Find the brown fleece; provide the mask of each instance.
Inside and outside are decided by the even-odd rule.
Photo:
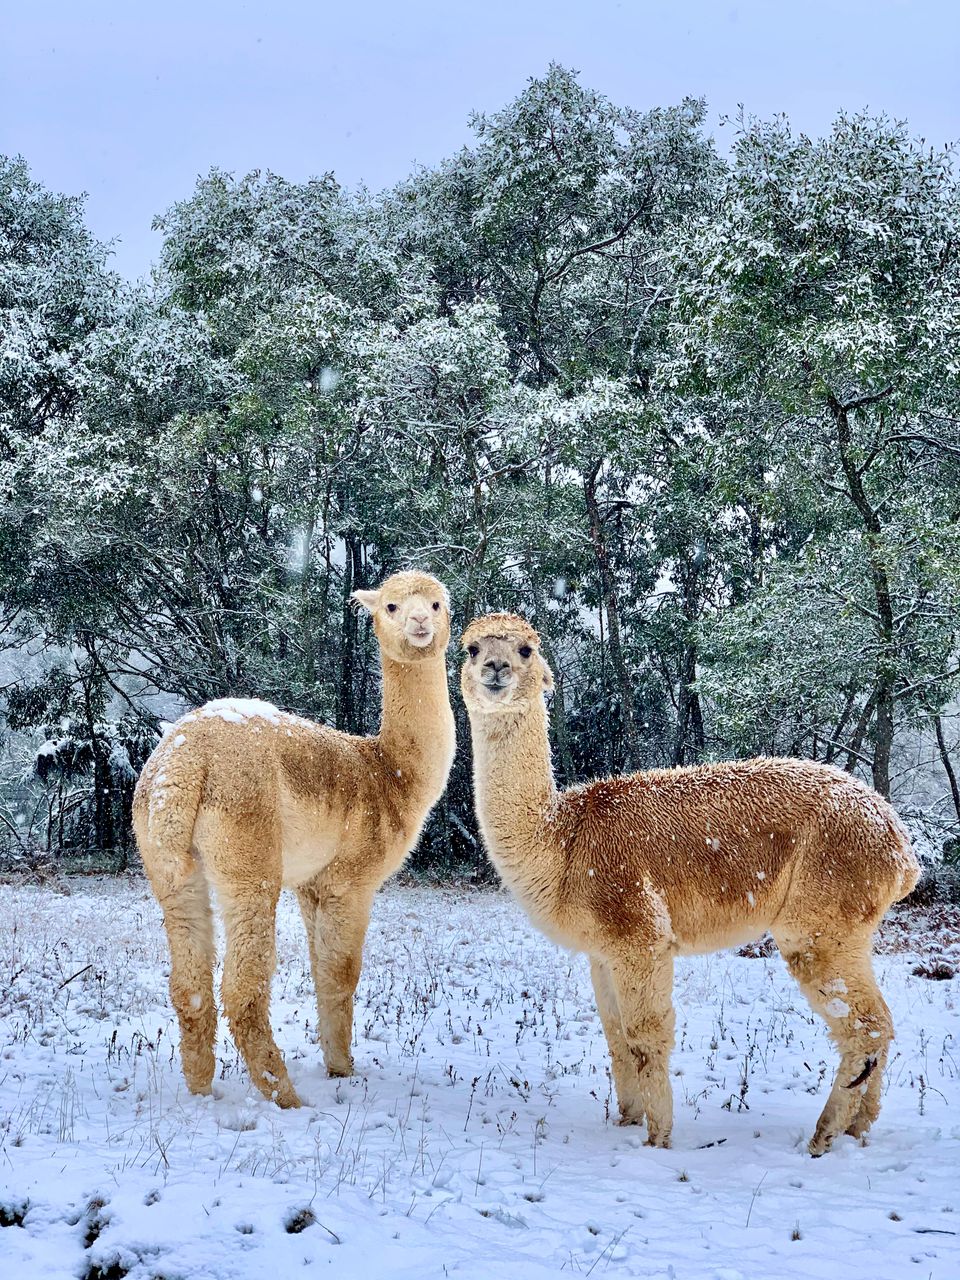
[[[543,693],[553,685],[535,631],[521,618],[498,613],[475,620],[464,635],[463,693],[471,721],[477,813],[487,848],[500,874],[539,927],[561,944],[589,953],[598,1008],[609,1046],[623,1122],[646,1123],[651,1144],[668,1145],[673,1121],[668,1063],[674,1037],[672,990],[673,956],[736,946],[770,931],[811,1006],[824,1018],[841,1055],[839,1072],[808,1149],[819,1156],[841,1131],[863,1136],[878,1113],[882,1073],[893,1034],[891,1016],[876,984],[871,964],[872,935],[889,905],[910,892],[920,872],[907,835],[891,806],[865,784],[840,770],[809,761],[767,758],[647,772],[600,781],[557,793],[552,772]]]

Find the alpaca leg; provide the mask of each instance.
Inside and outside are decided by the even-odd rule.
[[[215,1069],[214,1049],[216,1036],[217,1016],[213,987],[214,944],[208,886],[200,870],[196,869],[184,883],[165,897],[162,903],[164,924],[168,938],[171,957],[170,988],[171,999],[179,1021],[181,1036],[181,1057],[184,1075],[189,1089],[196,1094],[209,1094]]]
[[[334,890],[322,876],[297,892],[310,942],[311,962],[317,996],[319,1037],[328,1074],[334,1077],[353,1075],[354,1069],[351,1047],[353,1024],[353,1000],[361,969],[363,947],[374,895],[365,889],[340,885]]]
[[[331,923],[325,920],[321,907],[322,879],[318,879],[296,889],[306,931],[317,1003],[317,1039],[321,1046],[330,1076],[350,1076],[353,1072],[353,1063],[349,1048],[349,1033],[345,1053],[336,1051],[330,1029],[337,1023],[336,1009],[331,1007],[335,993],[331,990],[330,963],[324,941],[332,935],[333,929]],[[330,896],[328,891],[325,895],[330,902]]]
[[[670,1146],[673,1115],[672,1090],[669,1079],[669,1057],[674,1041],[675,1016],[672,1005],[673,960],[670,953],[639,956],[635,954],[611,964],[611,972],[625,1040],[633,1060],[634,1078],[624,1081],[628,1091],[625,1118],[629,1120],[641,1115],[646,1117],[649,1146]]]
[[[780,947],[790,970],[814,1010],[824,1018],[841,1055],[837,1076],[808,1147],[814,1157],[827,1152],[838,1134],[845,1132],[862,1138],[879,1113],[882,1076],[893,1035],[892,1017],[873,976],[870,950],[871,937],[856,936],[852,938],[807,940],[805,945],[794,940],[784,940]]]
[[[622,1124],[642,1124],[645,1118],[643,1113],[630,1110],[637,1102],[638,1083],[636,1067],[628,1044],[624,1035],[622,1020],[611,973],[604,961],[591,956],[591,974],[598,1011],[610,1053],[612,1071]]]
[[[848,1135],[865,1141],[866,1135],[879,1114],[881,1102],[882,1083],[889,1051],[889,1041],[882,1051],[878,1051],[875,1058],[875,1065],[869,1069],[866,1081],[860,1087],[862,1095],[857,1111],[845,1131]]]
[[[304,924],[314,985],[315,993],[319,993],[320,985],[319,976],[320,972],[319,955],[316,943],[317,924],[319,912],[319,880],[298,886],[295,890]],[[320,1042],[322,1019],[318,999],[318,1019],[315,1039]]]
[[[275,1100],[282,1107],[298,1107],[300,1100],[290,1080],[285,1063],[273,1036],[269,1020],[271,980],[276,964],[275,917],[280,888],[278,877],[273,883],[264,879],[228,887],[218,886],[218,895],[222,903],[227,937],[222,990],[224,1007],[235,1040],[247,1066],[252,1081],[266,1098]]]

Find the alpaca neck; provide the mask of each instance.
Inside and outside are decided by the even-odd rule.
[[[450,704],[444,655],[411,663],[400,663],[382,654],[383,704],[381,726],[377,739],[385,767],[403,780],[413,808],[428,808],[438,799],[445,786],[455,747],[454,720]]]
[[[558,797],[550,757],[545,706],[539,697],[530,709],[515,718],[510,716],[471,714],[474,755],[474,776],[477,813],[489,853],[501,877],[531,911],[542,917],[551,914],[553,889],[560,883],[564,853],[556,844],[552,821]]]

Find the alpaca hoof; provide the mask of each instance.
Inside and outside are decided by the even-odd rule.
[[[212,1084],[216,1070],[216,1061],[212,1052],[205,1053],[187,1054],[181,1060],[184,1079],[190,1092],[196,1095],[209,1095],[212,1091]]]
[[[644,1146],[665,1149],[669,1149],[671,1145],[671,1134],[669,1130],[664,1132],[648,1127],[648,1136],[644,1144]]]
[[[868,1140],[867,1136],[872,1124],[872,1118],[857,1115],[845,1131],[846,1134],[860,1141],[861,1145],[867,1145]]]
[[[272,1099],[280,1109],[293,1109],[300,1108],[302,1104],[301,1100],[292,1085],[288,1083],[287,1085],[279,1087],[273,1091]]]
[[[832,1135],[816,1133],[808,1144],[808,1151],[812,1158],[816,1158],[820,1157],[830,1150],[833,1139]]]
[[[255,1080],[261,1092],[266,1099],[273,1102],[282,1109],[298,1108],[302,1105],[299,1097],[291,1082],[287,1072],[283,1068],[282,1073],[266,1070],[262,1073],[264,1084],[260,1084]]]
[[[622,1127],[643,1125],[645,1122],[645,1114],[641,1112],[637,1114],[621,1111],[617,1124]]]
[[[866,1147],[870,1145],[869,1132],[869,1125],[863,1126],[853,1124],[844,1133],[853,1139],[862,1147]]]
[[[353,1076],[355,1073],[354,1065],[352,1060],[349,1060],[345,1063],[327,1065],[327,1073],[329,1078],[345,1078]]]

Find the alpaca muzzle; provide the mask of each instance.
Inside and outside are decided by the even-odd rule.
[[[483,679],[479,682],[481,687],[487,695],[493,698],[497,698],[513,685],[513,678],[511,673],[507,672],[502,677],[499,673],[490,680]]]
[[[434,637],[434,631],[432,627],[426,626],[421,626],[405,631],[407,641],[416,647],[425,647],[431,643]]]

